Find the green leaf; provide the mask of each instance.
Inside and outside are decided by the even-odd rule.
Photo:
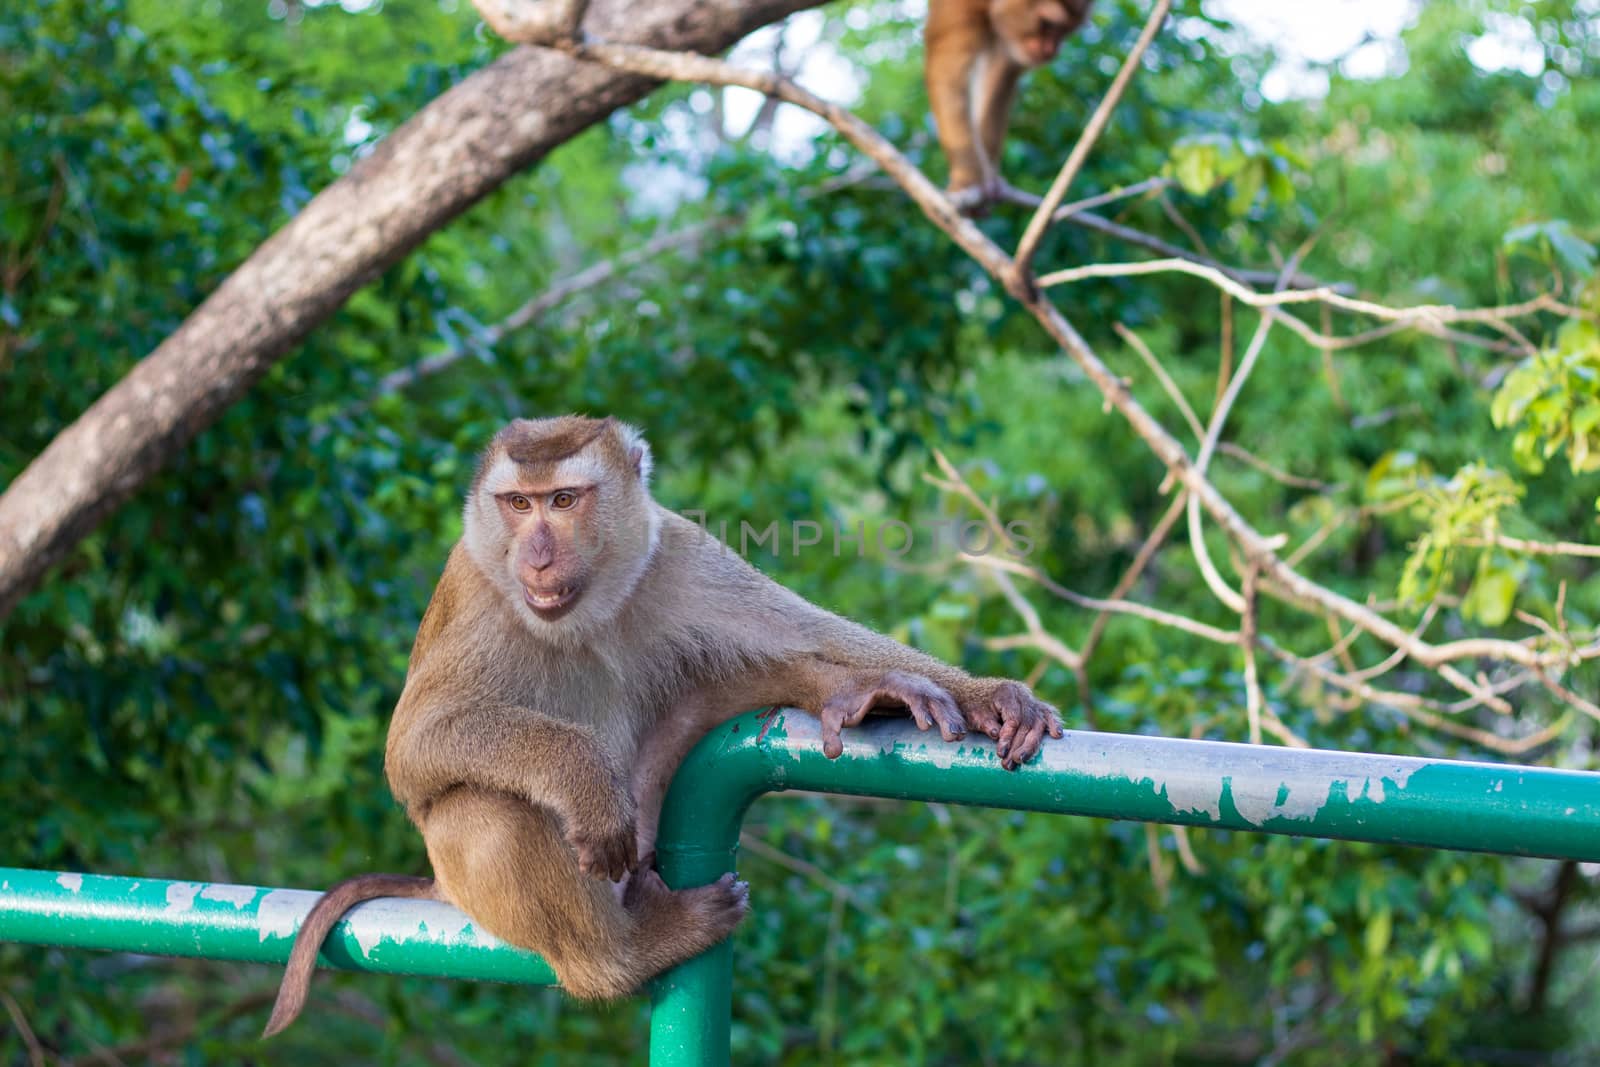
[[[1495,569],[1481,575],[1476,579],[1462,604],[1462,612],[1469,617],[1474,618],[1488,626],[1500,626],[1510,617],[1518,586],[1516,578],[1505,570]]]

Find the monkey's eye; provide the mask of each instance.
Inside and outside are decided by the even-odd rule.
[[[508,501],[513,510],[519,512],[527,512],[532,509],[532,504],[528,497],[519,494],[515,494],[510,497]]]
[[[567,510],[573,507],[578,501],[578,493],[566,490],[562,490],[551,495],[550,506],[555,510]]]

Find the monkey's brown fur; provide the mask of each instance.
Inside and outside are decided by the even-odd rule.
[[[925,80],[940,142],[950,167],[948,190],[960,209],[973,212],[1002,194],[1004,187],[999,171],[1003,143],[1020,76],[1027,69],[1053,60],[1063,40],[1084,23],[1092,0],[930,0],[925,36]]]
[[[655,504],[648,491],[650,452],[638,432],[620,422],[569,417],[512,422],[487,449],[465,504],[464,527],[418,630],[405,687],[390,725],[385,766],[391,789],[423,834],[435,879],[431,885],[373,874],[342,883],[318,902],[300,931],[267,1034],[289,1025],[303,1005],[320,943],[340,915],[357,901],[383,895],[428,895],[457,906],[486,931],[545,956],[568,992],[587,999],[629,994],[648,977],[721,941],[747,910],[747,888],[729,875],[711,885],[672,892],[636,859],[652,853],[661,800],[677,764],[707,730],[741,711],[765,705],[798,705],[822,718],[825,754],[840,754],[839,729],[857,724],[875,707],[905,707],[920,725],[954,741],[970,726],[995,738],[1004,765],[1015,768],[1062,728],[1054,711],[1017,682],[976,678],[812,605],[759,573],[693,523]]]

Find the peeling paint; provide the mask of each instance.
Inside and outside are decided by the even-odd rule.
[[[219,883],[215,883],[205,887],[198,895],[203,899],[230,903],[238,910],[253,902],[260,889],[256,887]]]
[[[1156,795],[1165,797],[1175,812],[1198,812],[1206,814],[1213,822],[1221,818],[1222,780],[1211,776],[1175,776],[1163,779],[1150,779]]]
[[[441,902],[381,898],[356,906],[343,919],[342,924],[361,949],[362,955],[367,958],[383,942],[414,942],[420,939],[444,945],[476,944],[486,948],[500,947],[503,943],[484,932],[477,930],[468,916],[453,906]]]
[[[175,882],[167,887],[165,895],[166,899],[166,910],[187,910],[193,908],[196,895],[200,892],[202,887],[199,883]]]
[[[81,890],[83,883],[83,875],[78,873],[65,873],[60,875],[56,879],[57,883],[72,893],[77,893]]]
[[[1231,780],[1233,800],[1241,816],[1252,825],[1261,826],[1273,818],[1312,822],[1338,792],[1349,803],[1364,799],[1376,804],[1383,804],[1390,798],[1384,782],[1390,782],[1396,790],[1403,790],[1417,767],[1415,763],[1397,761],[1387,765],[1379,763],[1375,768],[1370,760],[1363,769],[1378,772],[1369,775],[1305,774],[1293,783],[1283,782],[1270,792],[1264,781]]]
[[[259,903],[256,913],[259,933],[258,941],[264,941],[271,937],[287,938],[292,937],[321,894],[312,891],[285,889],[275,889],[268,892]]]

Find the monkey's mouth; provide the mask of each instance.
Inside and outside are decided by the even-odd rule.
[[[537,591],[524,585],[524,599],[526,604],[537,614],[546,619],[552,619],[564,614],[576,599],[580,590],[577,586],[566,586],[550,592]]]

